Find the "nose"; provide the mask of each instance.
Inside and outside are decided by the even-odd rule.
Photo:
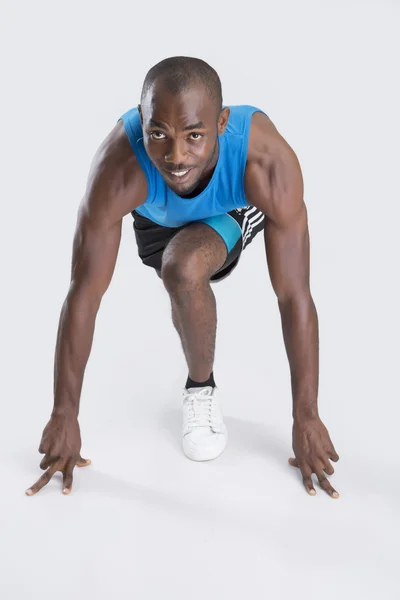
[[[184,141],[176,140],[171,140],[166,153],[165,158],[166,163],[169,163],[173,165],[184,165],[186,157],[186,145]]]

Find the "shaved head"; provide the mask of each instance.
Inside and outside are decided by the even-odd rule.
[[[175,95],[185,93],[194,87],[203,86],[205,89],[210,99],[215,105],[218,115],[222,108],[222,95],[221,82],[217,73],[209,64],[202,60],[197,58],[179,56],[165,59],[151,68],[147,74],[144,81],[141,96],[141,104],[143,104],[148,93],[152,88],[156,81],[161,84],[160,87]]]

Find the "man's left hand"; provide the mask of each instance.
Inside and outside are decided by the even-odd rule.
[[[334,469],[330,461],[336,462],[340,459],[333,445],[328,432],[326,428],[318,416],[314,418],[294,421],[293,430],[293,450],[296,458],[289,458],[289,464],[300,469],[303,477],[303,482],[307,491],[311,496],[316,494],[312,480],[312,474],[316,473],[321,488],[327,492],[332,498],[338,498],[339,494],[330,484],[325,474],[330,475],[334,474]]]

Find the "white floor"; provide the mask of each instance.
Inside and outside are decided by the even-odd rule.
[[[230,437],[226,451],[218,460],[200,465],[185,458],[180,447],[180,389],[185,380],[186,372],[178,339],[170,323],[167,297],[158,278],[135,261],[128,263],[128,252],[132,249],[128,221],[121,259],[114,283],[99,314],[94,348],[87,372],[81,412],[83,455],[92,459],[92,466],[76,471],[73,493],[64,498],[59,474],[39,495],[29,499],[23,492],[40,475],[37,447],[50,403],[39,398],[35,390],[48,388],[51,352],[41,345],[41,360],[49,360],[45,366],[32,354],[25,373],[14,385],[21,390],[33,390],[23,414],[16,404],[10,407],[10,420],[3,422],[1,467],[3,490],[0,501],[1,545],[0,596],[7,600],[69,598],[172,598],[176,599],[259,598],[399,598],[399,470],[397,425],[388,419],[386,423],[377,417],[377,406],[366,393],[377,380],[361,381],[348,375],[346,364],[351,351],[346,344],[336,356],[336,368],[332,368],[335,338],[334,314],[326,318],[322,348],[321,413],[341,457],[332,480],[342,497],[334,501],[320,490],[314,499],[303,491],[298,472],[286,464],[291,452],[291,404],[287,366],[280,333],[279,318],[264,262],[262,238],[256,239],[232,277],[214,287],[220,312],[216,373]],[[142,276],[143,293],[134,312],[125,299],[118,310],[129,269]],[[249,305],[241,307],[235,290],[248,288]],[[49,344],[53,332],[31,322],[31,332],[45,335]],[[154,297],[154,306],[145,308],[146,298]]]

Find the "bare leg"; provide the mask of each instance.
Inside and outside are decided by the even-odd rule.
[[[171,303],[171,311],[172,321],[181,341],[183,350],[186,357],[185,348],[183,342],[183,332],[182,327],[180,323],[178,310],[175,306],[172,297],[170,297]],[[162,278],[161,273],[162,272],[158,270],[156,271],[159,277]]]
[[[178,305],[171,299],[173,323],[180,337],[191,379],[200,382],[208,379],[213,369],[215,350],[217,317],[215,297],[210,287],[208,292],[205,285],[203,289],[180,291],[186,294],[182,304]],[[182,325],[180,319],[182,315],[189,326],[189,330]]]
[[[179,319],[179,316],[178,309],[175,307],[173,299],[171,297],[171,311],[172,321],[175,328],[182,342],[183,332]],[[184,352],[185,350],[183,343],[182,345]]]
[[[226,246],[221,237],[211,228],[204,224],[196,224],[188,227],[177,234],[166,248],[163,256],[162,279],[171,299],[172,313],[173,322],[180,336],[189,371],[189,376],[195,381],[206,381],[212,372],[215,352],[216,329],[217,319],[215,297],[210,285],[209,279],[225,262],[227,254]]]

